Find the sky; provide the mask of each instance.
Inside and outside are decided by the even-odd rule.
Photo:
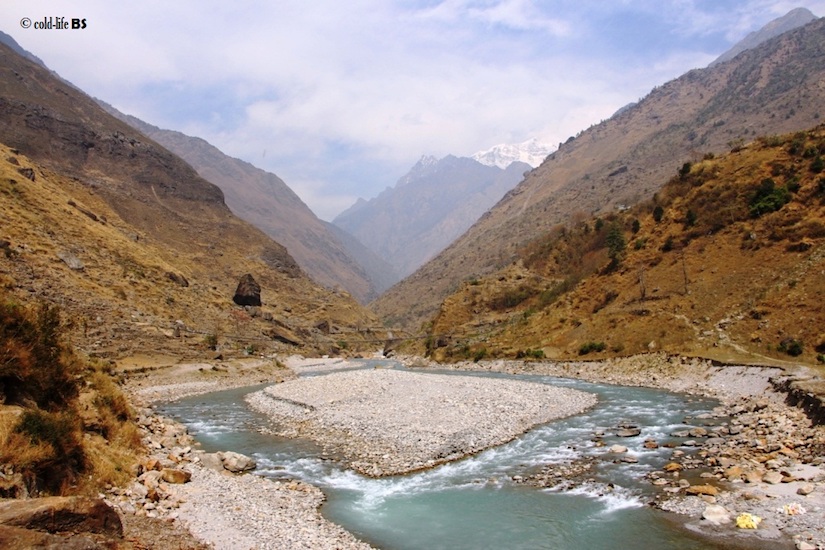
[[[321,219],[330,220],[361,197],[368,199],[395,183],[423,156],[467,156],[501,143],[516,143],[536,138],[554,145],[611,116],[618,109],[645,96],[654,87],[707,64],[751,32],[796,7],[806,7],[819,17],[825,15],[825,0],[465,0],[233,1],[192,0],[120,2],[108,0],[5,0],[0,3],[0,28],[54,71],[89,94],[151,124],[204,138],[230,156],[240,158],[281,177]],[[37,29],[35,24],[48,18],[85,19],[85,29]],[[24,17],[33,24],[24,29]]]

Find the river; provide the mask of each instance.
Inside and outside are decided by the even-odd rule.
[[[322,514],[380,549],[539,549],[592,548],[677,549],[722,548],[681,528],[675,518],[648,505],[657,491],[643,475],[668,463],[673,450],[661,444],[684,442],[671,433],[715,420],[695,418],[714,409],[715,400],[650,389],[606,385],[543,376],[521,375],[514,378],[569,387],[598,394],[599,404],[585,413],[538,427],[511,442],[459,461],[414,474],[377,479],[366,478],[342,467],[308,441],[286,439],[260,433],[270,420],[246,407],[243,396],[261,387],[228,390],[189,398],[161,406],[160,412],[186,424],[205,451],[233,450],[256,457],[258,476],[299,479],[320,487],[328,496]],[[544,489],[513,481],[530,476],[546,465],[593,459],[594,466],[583,481],[562,489]],[[628,464],[606,450],[613,444],[625,445],[639,462]],[[634,424],[642,428],[639,436],[620,438],[612,434],[619,424]],[[658,441],[659,449],[645,449],[642,444],[648,438]],[[451,370],[449,374],[476,376],[512,376],[499,374],[457,373]],[[604,432],[603,447],[594,442],[596,432]]]

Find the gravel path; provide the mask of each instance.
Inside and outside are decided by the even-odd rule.
[[[596,396],[579,391],[530,382],[465,376],[425,374],[379,369],[335,373],[323,376],[288,381],[247,396],[249,405],[273,418],[276,432],[283,435],[308,437],[319,442],[329,451],[343,455],[352,469],[373,477],[398,474],[428,468],[469,455],[513,439],[536,425],[582,412],[596,403]]]

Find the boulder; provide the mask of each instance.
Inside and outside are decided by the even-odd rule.
[[[162,478],[165,482],[175,484],[183,484],[189,482],[192,476],[191,472],[182,469],[166,468],[162,470]]]
[[[257,465],[254,459],[236,452],[229,451],[221,453],[217,453],[225,469],[233,473],[241,473],[255,469]]]
[[[716,496],[718,493],[718,489],[710,485],[692,485],[694,486],[687,487],[685,492],[689,495],[703,495]]]
[[[731,518],[730,514],[723,506],[717,505],[708,505],[705,509],[702,514],[703,519],[714,525],[723,525],[731,522]]]
[[[118,537],[122,537],[123,529],[120,519],[116,511],[101,499],[84,497],[48,497],[26,500],[17,500],[0,503],[0,525],[50,532],[87,533],[95,533]]]
[[[777,484],[782,483],[783,479],[783,475],[779,472],[774,471],[770,471],[763,476],[762,481],[771,484]]]
[[[238,305],[243,306],[255,306],[260,307],[262,304],[260,295],[261,293],[261,287],[255,280],[251,274],[245,274],[240,280],[232,300]]]
[[[35,549],[86,550],[104,550],[113,546],[97,542],[89,537],[81,535],[57,535],[44,532],[15,527],[0,525],[0,548],[7,549]]]
[[[641,428],[621,428],[616,431],[615,434],[618,437],[633,437],[637,436],[641,434]]]
[[[609,449],[610,454],[611,453],[626,453],[628,452],[628,448],[624,446],[616,444],[617,445],[612,445]]]

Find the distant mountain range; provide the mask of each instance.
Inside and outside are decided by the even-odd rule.
[[[119,112],[111,106],[100,102],[107,111],[153,139],[191,164],[201,176],[221,188],[227,204],[235,214],[254,225],[287,248],[300,266],[318,282],[330,288],[343,288],[364,304],[369,301],[397,280],[391,266],[359,245],[351,238],[331,230],[329,225],[318,218],[287,184],[276,175],[225,154],[205,140],[174,131],[161,129],[136,118]]]
[[[485,275],[519,258],[516,251],[556,227],[583,217],[620,210],[652,196],[684,163],[700,160],[705,156],[728,151],[760,136],[808,129],[821,122],[825,103],[825,20],[819,19],[768,40],[726,61],[705,69],[697,69],[654,89],[648,96],[562,145],[450,246],[370,305],[386,322],[416,329],[435,315],[445,297],[464,280]]]
[[[494,166],[505,169],[513,162],[520,162],[525,163],[533,167],[539,166],[556,147],[540,142],[536,138],[517,144],[503,144],[497,145],[487,150],[476,153],[470,156],[475,160],[488,166]]]
[[[471,158],[450,156],[439,159],[424,155],[414,167],[393,186],[369,201],[362,199],[334,219],[332,223],[352,235],[391,265],[401,277],[408,275],[447,246],[517,183],[532,166],[518,161],[509,161],[506,168],[484,164]]]

